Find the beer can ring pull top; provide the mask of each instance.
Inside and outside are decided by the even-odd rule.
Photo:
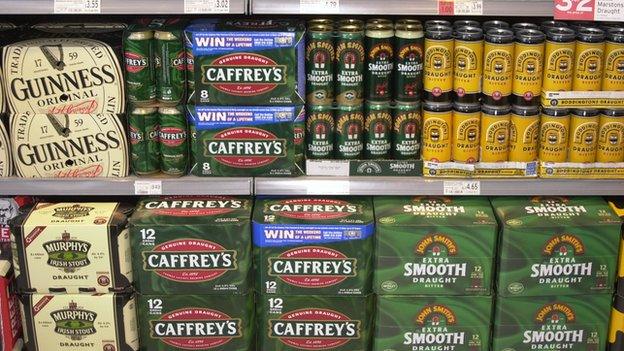
[[[481,40],[483,37],[483,31],[482,29],[477,27],[466,26],[458,29],[457,28],[456,39],[463,40],[472,41]]]
[[[579,41],[588,42],[600,42],[604,41],[605,37],[605,32],[602,30],[598,28],[579,28],[577,37]]]
[[[624,43],[624,28],[609,28],[607,32],[607,39],[610,41],[620,43]]]
[[[569,42],[575,40],[575,32],[573,29],[566,27],[556,27],[548,29],[546,34],[548,39],[557,42]]]
[[[514,35],[512,31],[508,29],[492,28],[487,31],[486,36],[486,41],[494,43],[509,43],[513,41]]]

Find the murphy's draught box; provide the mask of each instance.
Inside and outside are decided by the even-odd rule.
[[[313,295],[365,295],[370,292],[372,276],[374,220],[371,199],[364,197],[354,198],[340,197],[302,197],[298,198],[264,198],[256,200],[253,218],[254,264],[256,271],[256,290],[264,294]]]
[[[493,267],[497,238],[497,222],[488,199],[483,197],[464,198],[436,197],[378,197],[374,199],[376,222],[376,237],[374,289],[377,294],[406,295],[490,295],[493,278]]]
[[[135,299],[132,295],[115,293],[105,294],[25,294],[21,296],[21,305],[24,328],[25,349],[31,351],[85,350],[119,351],[135,351],[139,349],[139,343],[137,327]]]
[[[122,290],[129,287],[133,280],[129,234],[126,228],[127,220],[124,206],[118,203],[107,202],[93,203],[49,203],[39,202],[30,211],[15,218],[11,225],[11,237],[13,252],[13,261],[18,289],[23,292],[36,292],[40,293],[57,292],[77,293],[82,292],[99,292],[104,293],[114,290]]]
[[[610,294],[613,290],[617,271],[617,262],[621,225],[620,220],[603,199],[598,197],[502,197],[492,199],[492,204],[502,227],[499,242],[498,295],[503,296],[590,295],[600,293]]]
[[[195,84],[194,103],[198,105],[286,105],[303,103],[305,94],[305,45],[304,41],[305,27],[302,21],[294,19],[267,19],[263,20],[241,19],[213,19],[190,25],[185,31],[194,57]]]
[[[378,351],[392,350],[396,351],[431,350],[479,351],[489,351],[490,341],[490,330],[492,311],[493,306],[491,297],[487,296],[389,296],[378,295],[377,300],[375,318],[375,332],[373,346],[373,350]]]
[[[368,351],[372,329],[372,322],[374,301],[372,295],[355,297],[325,296],[259,295],[257,304],[258,344],[258,350],[271,351],[327,350],[336,351]]]
[[[141,343],[140,350],[147,351],[205,350],[252,351],[254,343],[254,313],[255,309],[253,294],[237,295],[157,295],[139,295],[137,304],[139,323],[139,331]]]
[[[511,350],[522,351],[540,350],[601,351],[606,349],[608,335],[609,317],[612,298],[611,294],[593,294],[582,296],[514,297],[509,298],[499,297],[496,302],[493,330],[493,338],[492,351],[507,351]]]
[[[133,256],[132,260],[134,269],[136,289],[143,294],[246,294],[251,277],[251,215],[252,199],[223,196],[172,196],[158,198],[154,197],[141,200],[129,221]]]
[[[198,176],[294,176],[303,174],[304,152],[304,126],[305,114],[303,105],[288,106],[194,106],[188,105],[188,115],[191,132],[191,148],[193,159],[191,173]]]

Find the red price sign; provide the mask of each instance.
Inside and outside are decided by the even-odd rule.
[[[438,11],[439,15],[454,15],[454,2],[452,1],[444,1],[440,0],[439,2],[438,0]]]
[[[595,0],[554,0],[554,18],[558,20],[594,20],[595,4]]]

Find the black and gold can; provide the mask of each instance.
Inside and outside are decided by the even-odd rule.
[[[596,162],[624,162],[624,109],[608,109],[606,110],[602,110],[599,118],[598,139]]]
[[[529,162],[538,160],[540,118],[538,106],[518,106],[516,105],[512,107],[512,112],[510,120],[509,145],[509,161],[516,162]]]
[[[511,116],[511,110],[509,106],[499,106],[483,105],[481,115],[480,144],[480,162],[501,162],[508,161],[509,153],[509,127]]]
[[[542,108],[540,123],[540,144],[538,157],[541,162],[565,162],[567,159],[567,153],[570,125],[570,120],[569,109]]]
[[[462,103],[474,103],[478,102],[481,94],[481,85],[483,69],[483,29],[476,27],[462,27],[457,29],[454,42],[454,65],[453,70],[454,80],[453,87],[455,94],[455,101]]]
[[[433,102],[425,101],[423,105],[422,149],[422,158],[424,161],[441,162],[447,162],[451,161],[451,157],[452,149],[451,145],[452,137],[452,104],[445,102]]]
[[[599,111],[596,109],[572,109],[570,119],[570,134],[568,148],[568,162],[581,163],[595,162],[597,150],[597,137],[599,121]]]
[[[610,28],[607,32],[607,39],[605,45],[605,50],[604,54],[605,58],[604,63],[604,71],[602,83],[602,91],[624,91],[624,28]]]
[[[542,91],[568,91],[572,90],[574,60],[575,44],[575,33],[572,29],[565,27],[550,28],[546,33],[546,40],[544,52],[544,64],[542,86]]]
[[[509,23],[499,20],[491,20],[483,23],[481,27],[486,35],[488,31],[492,29],[509,29],[510,27]]]
[[[518,32],[518,31],[527,29],[536,30],[540,30],[540,29],[539,25],[533,23],[525,22],[520,22],[518,23],[514,23],[511,27],[514,32]]]
[[[547,33],[550,29],[555,28],[567,27],[568,26],[566,22],[555,20],[548,20],[540,23],[540,29],[545,33]]]
[[[425,23],[425,30],[426,30],[431,27],[437,26],[441,26],[452,27],[452,23],[446,20],[434,19],[436,20],[427,20]]]
[[[453,127],[452,142],[452,157],[453,161],[463,163],[474,163],[479,160],[480,138],[481,105],[477,103],[475,104],[469,104],[455,103],[453,106],[453,112],[452,123]]]
[[[453,82],[453,60],[454,42],[451,27],[443,26],[432,26],[427,28],[425,33],[424,54],[424,76],[423,83],[425,100],[444,102],[450,102],[452,98]]]
[[[485,39],[483,59],[483,103],[489,105],[508,105],[510,96],[512,91],[514,66],[513,62],[514,54],[514,35],[512,31],[508,29],[493,28],[486,32]]]
[[[453,29],[456,30],[463,27],[475,27],[480,28],[481,26],[480,22],[479,22],[475,20],[457,20],[453,22]]]
[[[541,31],[533,29],[523,29],[516,32],[514,48],[514,67],[513,86],[512,90],[513,96],[513,101],[514,105],[527,106],[539,105],[542,86],[544,48],[545,36]]]
[[[605,33],[601,29],[595,28],[587,28],[583,27],[578,30],[575,51],[574,73],[572,90],[577,91],[600,91],[602,87],[603,63],[605,44]]]

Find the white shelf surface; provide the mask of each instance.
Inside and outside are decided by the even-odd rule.
[[[255,194],[260,195],[444,195],[444,181],[479,181],[480,189],[480,195],[492,196],[501,195],[512,195],[516,196],[529,195],[624,195],[624,180],[579,180],[557,179],[437,179],[418,177],[307,177],[293,178],[255,178]]]
[[[184,0],[101,0],[101,14],[184,14]],[[54,14],[54,0],[0,0],[0,11],[4,14]],[[230,5],[229,10],[229,14],[245,14],[247,7],[247,0],[229,0]]]

